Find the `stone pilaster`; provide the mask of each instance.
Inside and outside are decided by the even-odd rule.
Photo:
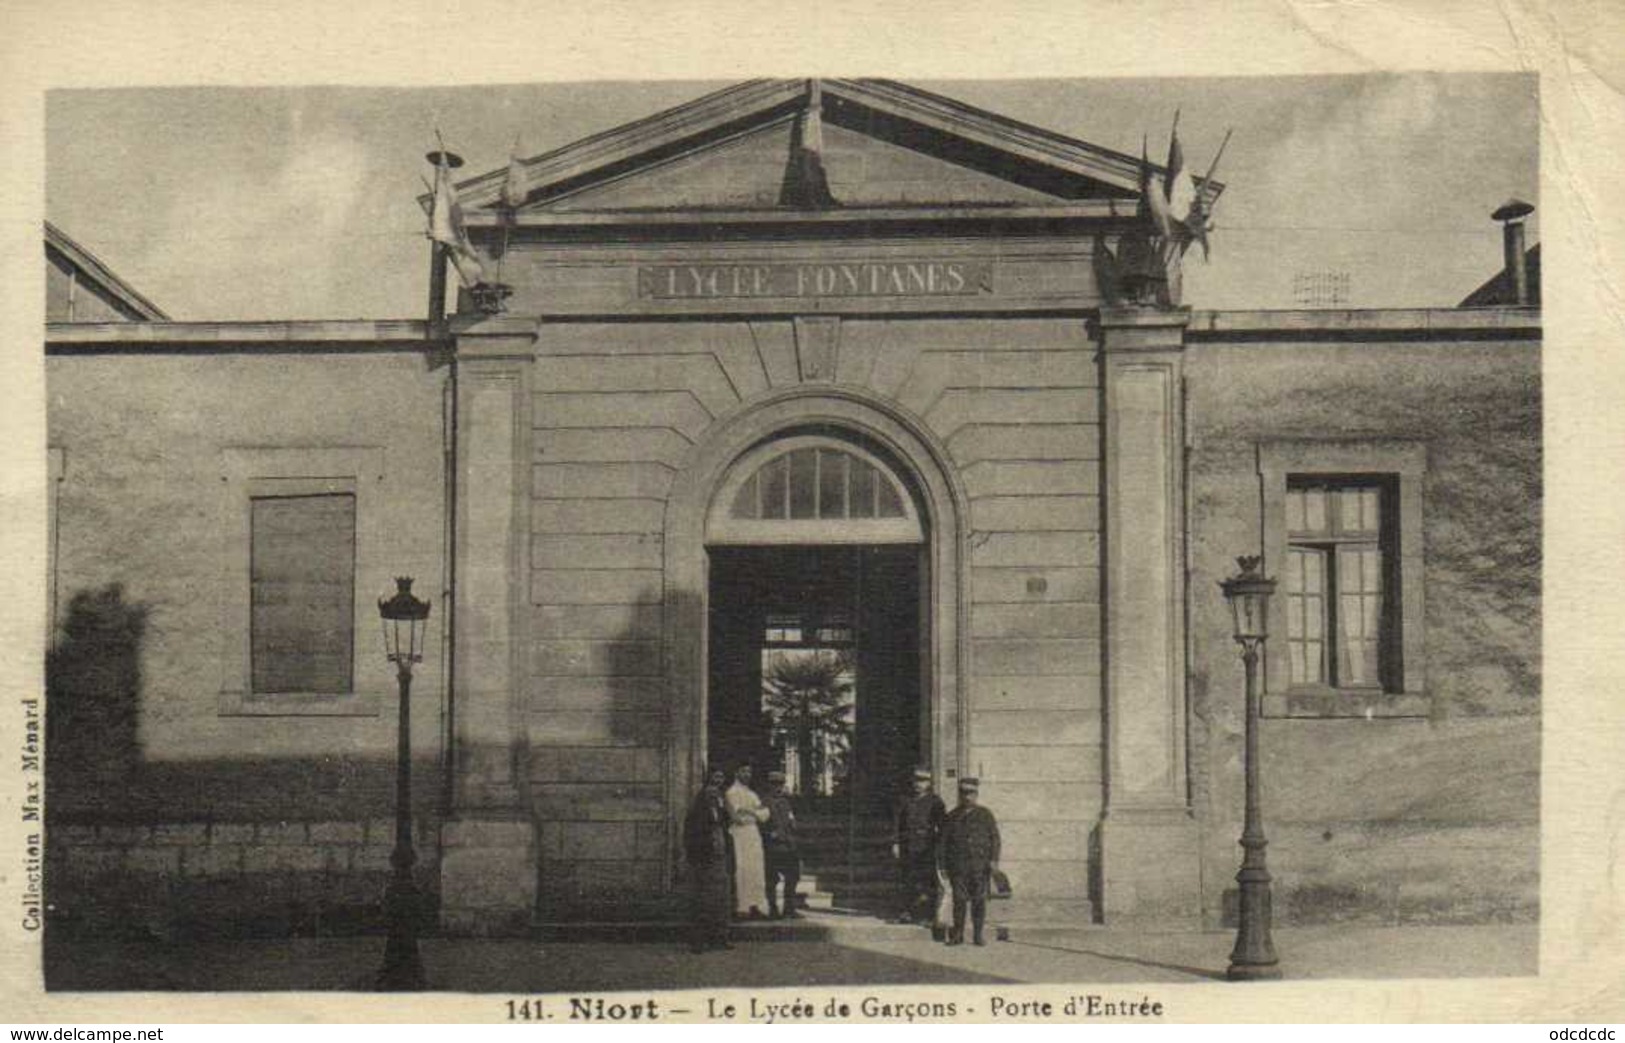
[[[1108,758],[1107,807],[1101,829],[1103,913],[1107,923],[1136,918],[1193,922],[1200,914],[1199,845],[1196,824],[1189,807],[1187,787],[1183,527],[1183,338],[1189,312],[1149,308],[1108,309],[1101,314],[1103,385],[1105,684]]]
[[[514,320],[490,320],[458,335],[455,440],[455,667],[452,712],[453,753],[452,808],[442,834],[441,886],[443,927],[459,933],[499,933],[527,927],[536,902],[538,871],[536,829],[529,812],[525,779],[527,741],[523,723],[528,598],[531,461],[531,379],[535,340],[533,324]]]

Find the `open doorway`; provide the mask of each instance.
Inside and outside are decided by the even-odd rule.
[[[783,771],[796,813],[806,894],[846,908],[873,909],[895,901],[895,869],[889,857],[894,801],[909,790],[914,767],[932,763],[934,726],[927,637],[931,634],[929,532],[920,502],[888,451],[855,433],[804,428],[782,432],[739,456],[713,496],[706,523],[708,642],[705,749],[712,763],[752,766],[760,787],[771,771]]]
[[[925,759],[920,656],[920,548],[916,546],[712,547],[710,576],[710,672],[707,743],[712,758],[730,765],[751,762],[760,779],[768,770],[784,770],[791,795],[811,812],[854,805],[859,813],[884,813],[895,796],[906,791],[911,769]]]
[[[750,762],[759,781],[771,770],[783,771],[796,810],[806,881],[803,891],[813,901],[855,909],[885,910],[895,886],[889,854],[893,808],[917,764],[928,763],[928,708],[922,698],[920,545],[830,546],[711,547],[709,673],[707,744],[712,759],[730,767]]]

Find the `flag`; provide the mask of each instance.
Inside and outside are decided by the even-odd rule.
[[[1173,232],[1173,220],[1171,216],[1163,182],[1155,175],[1148,158],[1146,141],[1142,137],[1142,152],[1140,176],[1140,210],[1142,218],[1149,221],[1154,234],[1168,238]]]
[[[1189,171],[1185,169],[1182,149],[1177,134],[1178,113],[1171,132],[1165,184],[1165,189],[1169,213],[1174,221],[1187,225],[1197,202],[1197,195],[1194,182]]]
[[[1212,162],[1202,180],[1203,191],[1196,192],[1192,209],[1185,223],[1191,239],[1201,244],[1204,262],[1210,258],[1208,234],[1213,228],[1211,204],[1205,193],[1212,180],[1232,133],[1232,129],[1228,129]]]
[[[429,236],[434,241],[451,250],[459,246],[465,233],[462,224],[462,216],[451,181],[449,168],[443,155],[436,169],[430,220]]]
[[[465,286],[472,287],[488,281],[483,262],[471,248],[447,248],[448,259],[458,272],[459,277]]]
[[[504,206],[511,210],[517,209],[524,204],[527,194],[527,174],[520,156],[520,141],[516,138],[512,149],[506,174],[501,190],[501,200]]]
[[[808,107],[804,124],[802,147],[811,159],[821,166],[823,143],[821,113],[821,101],[813,101]]]
[[[443,156],[437,165],[430,219],[429,237],[442,246],[465,285],[472,286],[484,280],[483,263],[473,248],[466,231],[462,213],[451,178],[450,169]]]
[[[1199,194],[1189,214],[1184,223],[1191,240],[1201,244],[1204,262],[1210,259],[1210,252],[1208,233],[1212,227],[1205,203]]]
[[[789,158],[780,194],[781,205],[809,208],[833,207],[837,204],[830,191],[822,157],[823,143],[821,112],[822,105],[819,81],[813,79],[809,86],[807,105],[797,120],[795,137],[792,141]]]

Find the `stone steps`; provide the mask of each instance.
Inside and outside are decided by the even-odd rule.
[[[734,943],[793,941],[887,940],[930,942],[931,936],[927,928],[919,925],[893,924],[864,911],[838,908],[806,909],[800,918],[789,920],[754,920],[734,921],[729,931]],[[567,942],[596,941],[685,943],[691,935],[693,927],[680,914],[669,919],[633,921],[573,921],[536,923],[530,931],[532,938]]]
[[[891,819],[870,815],[852,819],[836,815],[820,815],[797,819],[803,871],[800,890],[810,909],[858,914],[858,918],[891,915],[898,899],[897,866],[890,853],[894,827]],[[1093,903],[1086,899],[1055,899],[1023,896],[1018,883],[1017,894],[1011,899],[990,901],[989,920],[1005,927],[1078,929],[1096,926]]]
[[[866,920],[892,911],[897,897],[896,869],[890,851],[894,828],[891,819],[870,815],[853,818],[843,814],[813,814],[797,819],[803,870],[801,889],[810,910],[827,910],[834,914],[846,913]]]

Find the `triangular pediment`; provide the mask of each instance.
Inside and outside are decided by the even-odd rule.
[[[735,209],[770,208],[784,204],[787,159],[795,145],[795,119],[787,117],[737,138],[565,195],[528,206],[523,212]],[[1054,195],[847,129],[825,125],[820,156],[832,197],[843,206],[1037,204],[1057,202]]]
[[[750,81],[523,162],[526,200],[515,212],[516,221],[562,219],[571,214],[756,211],[864,208],[1050,208],[1095,202],[1130,211],[1138,195],[1139,159],[1072,139],[892,81],[873,80],[807,80]],[[505,167],[458,184],[459,195],[473,224],[496,222]],[[811,140],[832,197],[810,204],[787,185]],[[807,120],[816,105],[822,134],[808,135]],[[1223,188],[1215,183],[1206,187],[1212,196]]]

